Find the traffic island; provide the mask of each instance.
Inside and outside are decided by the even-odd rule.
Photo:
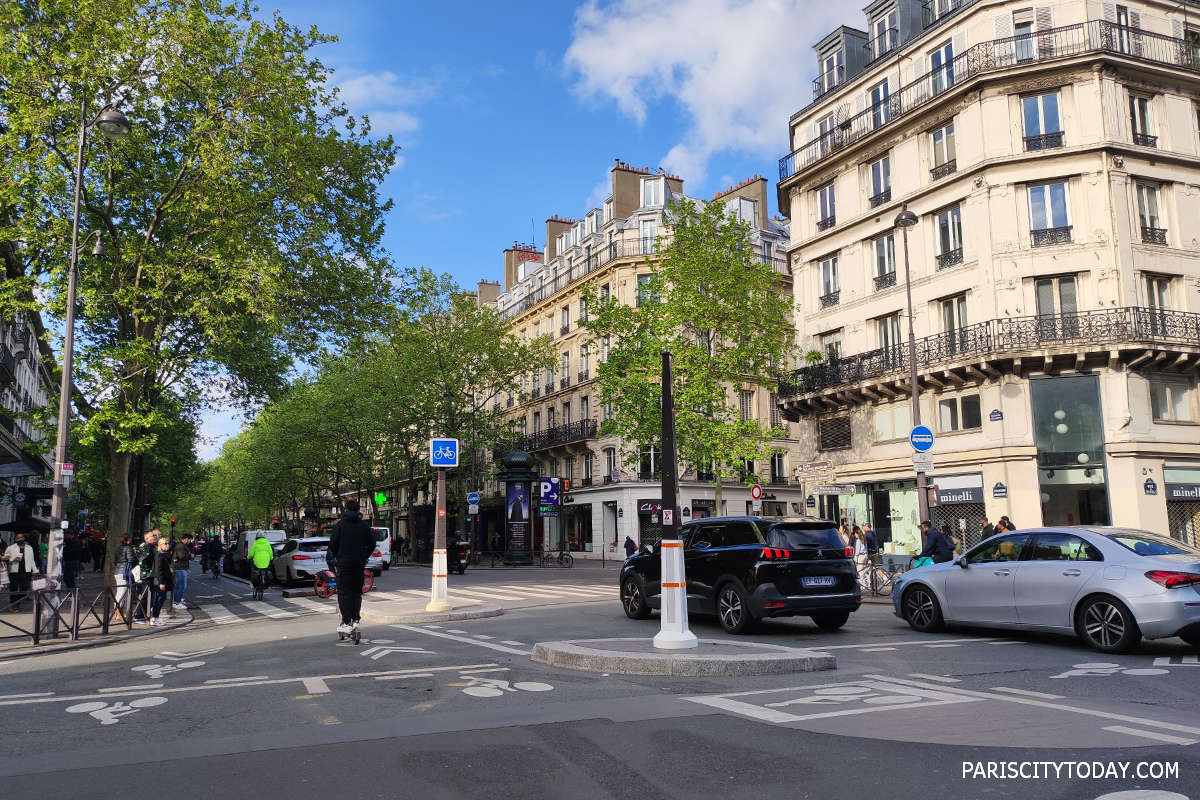
[[[659,650],[654,647],[652,638],[614,638],[536,643],[531,660],[549,666],[584,671],[629,675],[657,675],[682,677],[753,676],[810,672],[837,669],[835,656],[818,651],[745,641],[700,639],[697,647],[685,650]]]
[[[361,611],[361,619],[366,622],[382,624],[413,624],[446,622],[470,620],[498,616],[504,612],[499,605],[458,600],[452,597],[448,600],[452,606],[451,610],[439,612],[425,612],[425,601],[405,602],[364,602]]]

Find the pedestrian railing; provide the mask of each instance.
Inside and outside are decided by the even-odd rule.
[[[10,590],[0,591],[0,641],[27,638],[36,646],[45,639],[57,639],[65,637],[73,641],[84,635],[111,635],[114,627],[132,629],[135,613],[149,620],[151,609],[151,592],[149,584],[129,585],[123,599],[119,599],[120,587],[106,586],[95,593],[81,589],[50,589],[19,591]]]

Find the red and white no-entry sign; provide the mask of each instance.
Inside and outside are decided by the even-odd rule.
[[[761,500],[763,493],[762,487],[758,484],[754,484],[751,488],[751,496],[753,500]]]

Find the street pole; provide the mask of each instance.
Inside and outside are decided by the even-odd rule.
[[[678,467],[671,353],[665,348],[662,352],[662,385],[661,389],[662,491],[661,507],[662,519],[661,562],[661,630],[654,638],[654,647],[661,649],[684,649],[698,647],[697,637],[689,630],[688,623],[686,581],[678,490]]]
[[[916,354],[916,345],[909,258],[908,230],[918,222],[918,217],[907,209],[907,204],[904,204],[902,211],[896,218],[895,224],[902,229],[908,318],[908,346],[909,376],[911,387],[911,414],[913,427],[921,425],[921,414],[919,398],[918,368]],[[917,471],[916,478],[919,523],[927,521],[929,512],[926,478],[926,473]]]
[[[449,611],[453,608],[447,597],[447,572],[446,535],[447,518],[446,499],[446,468],[438,468],[436,499],[435,536],[432,563],[432,583],[431,600],[425,610],[431,612],[442,612]]]

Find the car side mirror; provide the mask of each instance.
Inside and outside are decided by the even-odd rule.
[[[965,569],[969,567],[969,563],[966,557],[962,557],[955,563],[960,567]]]

